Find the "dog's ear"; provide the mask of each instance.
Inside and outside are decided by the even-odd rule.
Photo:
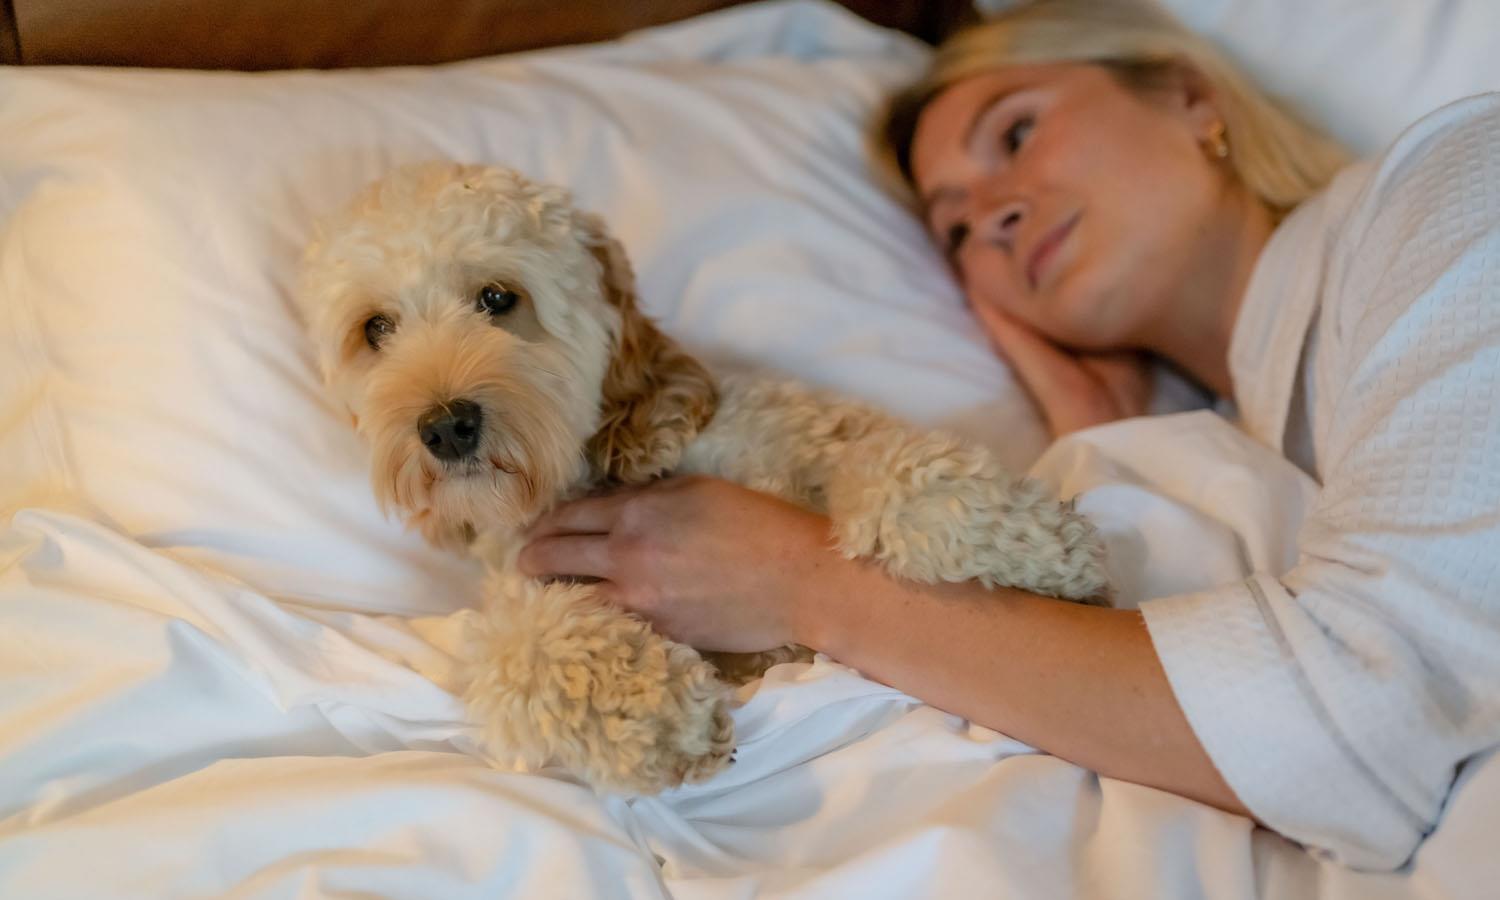
[[[635,485],[669,473],[675,468],[687,443],[710,421],[718,401],[712,378],[704,367],[684,352],[639,310],[634,291],[634,277],[623,249],[607,232],[598,216],[578,213],[575,223],[578,235],[600,264],[603,293],[619,312],[621,324],[603,384],[600,427],[588,443],[587,452],[596,480]]]

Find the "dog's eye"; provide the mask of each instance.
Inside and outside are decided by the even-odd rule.
[[[383,314],[377,314],[366,321],[364,325],[364,333],[366,341],[371,348],[378,351],[382,345],[395,331],[395,325],[391,318]]]
[[[497,284],[487,284],[479,290],[477,297],[477,305],[480,310],[492,316],[499,316],[508,313],[514,309],[521,299],[519,293]]]

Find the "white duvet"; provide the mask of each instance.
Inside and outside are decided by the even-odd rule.
[[[266,597],[208,568],[146,548],[73,511],[28,509],[0,537],[0,896],[17,898],[254,897],[677,897],[1017,897],[1402,898],[1494,895],[1500,868],[1491,850],[1500,819],[1500,762],[1476,765],[1457,793],[1444,825],[1419,853],[1412,873],[1376,877],[1321,865],[1298,848],[1239,819],[1155,790],[1104,779],[939,711],[828,660],[782,666],[745,690],[735,716],[741,742],[738,764],[712,782],[645,798],[599,797],[560,774],[496,772],[475,754],[454,695],[449,642],[459,615],[411,619],[354,613],[331,614]],[[1207,412],[1126,422],[1085,433],[1053,449],[1037,467],[1105,527],[1124,599],[1216,582],[1283,555],[1310,486],[1302,475]]]
[[[749,8],[601,47],[411,71],[253,76],[64,71],[0,71],[0,767],[0,898],[860,897],[1423,898],[1500,895],[1500,762],[1471,765],[1441,827],[1405,874],[1370,878],[1329,867],[1245,821],[1150,789],[1109,781],[938,711],[827,660],[778,668],[741,695],[738,764],[713,782],[649,798],[598,797],[562,775],[497,772],[477,754],[456,699],[452,647],[475,574],[382,519],[370,498],[358,447],[318,386],[284,291],[308,221],[393,164],[439,155],[502,160],[576,187],[585,205],[605,213],[634,255],[651,310],[693,349],[716,359],[755,359],[992,442],[1012,462],[1033,457],[1042,433],[1031,410],[974,330],[917,226],[859,170],[859,123],[880,93],[921,66],[922,50],[818,3]],[[1095,429],[1052,450],[1035,468],[1106,528],[1114,580],[1127,600],[1203,587],[1285,560],[1310,483],[1208,412]]]

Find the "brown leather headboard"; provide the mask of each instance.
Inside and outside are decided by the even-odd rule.
[[[0,63],[11,65],[20,63],[21,59],[19,37],[16,27],[14,9],[12,0],[0,0]]]
[[[737,0],[0,0],[0,62],[15,64],[73,64],[230,69],[326,68],[433,63],[561,44],[608,39],[636,28],[672,21],[733,4]],[[845,5],[879,24],[900,28],[930,41],[954,28],[970,8],[969,0],[841,0]]]

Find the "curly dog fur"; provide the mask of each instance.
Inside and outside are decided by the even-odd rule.
[[[756,677],[773,663],[808,656],[795,646],[755,655],[704,655],[655,633],[641,620],[601,602],[588,584],[538,582],[520,576],[513,566],[520,532],[558,502],[606,484],[640,484],[670,473],[710,473],[828,514],[836,546],[847,556],[879,560],[891,574],[925,582],[977,580],[1092,603],[1106,595],[1101,543],[1088,522],[1031,482],[1014,479],[983,448],[947,435],[912,428],[879,411],[789,383],[742,376],[717,382],[638,311],[628,259],[598,218],[573,209],[568,193],[504,169],[441,163],[403,169],[365,190],[349,209],[325,223],[306,254],[299,299],[327,382],[372,450],[372,482],[378,499],[434,543],[481,554],[488,565],[482,630],[473,638],[467,702],[495,756],[521,768],[560,763],[602,789],[647,792],[709,777],[728,763],[734,745],[727,684]]]

